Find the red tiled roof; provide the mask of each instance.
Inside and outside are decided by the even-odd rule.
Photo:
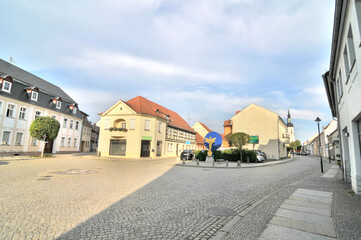
[[[195,130],[196,134],[196,143],[200,145],[201,143],[203,145],[204,144],[204,140],[200,134],[196,131]]]
[[[199,123],[209,132],[214,132],[210,129],[204,124],[200,122]]]
[[[125,103],[129,106],[136,112],[142,114],[146,114],[167,119],[166,115],[170,116],[169,117],[169,121],[168,123],[171,127],[172,126],[193,132],[195,132],[194,131],[185,120],[181,117],[175,112],[166,108],[147,99],[141,96],[138,96],[126,102]]]

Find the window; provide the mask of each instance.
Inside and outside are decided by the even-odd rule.
[[[3,145],[10,145],[10,141],[11,133],[10,131],[3,131],[1,143]]]
[[[20,107],[19,118],[19,119],[24,120],[26,120],[26,115],[27,109],[24,107]]]
[[[56,107],[57,109],[61,109],[61,103],[62,103],[59,99],[56,103]]]
[[[74,147],[77,147],[77,138],[74,138]]]
[[[0,101],[0,115],[2,115],[2,109],[3,103],[4,102]]]
[[[74,114],[76,114],[77,110],[77,107],[74,106],[72,112]]]
[[[65,147],[65,137],[62,137],[61,140],[61,146],[64,147]]]
[[[12,118],[14,117],[15,105],[11,104],[8,104],[6,115],[6,117]]]
[[[79,128],[79,123],[80,122],[76,121],[75,128],[75,130],[78,130]]]
[[[356,60],[354,43],[352,31],[351,25],[350,25],[347,37],[347,41],[349,56],[349,62],[351,70],[352,70],[354,64]]]
[[[19,133],[16,133],[15,145],[22,145],[23,133],[17,132]]]
[[[68,147],[71,147],[71,138],[68,138]]]
[[[64,118],[63,124],[63,128],[67,128],[68,119],[66,118]]]
[[[340,101],[343,94],[343,86],[342,79],[341,70],[339,73],[339,78],[337,79],[338,91],[338,100]]]
[[[70,120],[69,128],[72,129],[73,129],[73,120]]]
[[[31,100],[36,101],[38,100],[38,92],[34,91],[32,91],[31,94]]]
[[[344,62],[346,74],[346,78],[348,79],[350,74],[350,68],[348,60],[348,54],[346,45],[344,51],[343,56]],[[347,83],[347,80],[346,81]]]
[[[359,142],[360,154],[361,152],[361,120],[360,118],[357,122],[358,132]]]
[[[124,121],[122,122],[121,123],[121,127],[122,129],[126,129],[126,122]]]
[[[10,93],[11,89],[12,83],[4,80],[3,82],[2,89],[3,91],[8,92]]]
[[[136,129],[135,128],[135,119],[130,119],[129,125],[129,129],[132,130]]]
[[[56,119],[57,116],[56,115],[52,115],[50,116],[54,119]]]
[[[150,120],[145,120],[145,125],[144,130],[149,131],[150,129]]]
[[[37,139],[35,138],[31,138],[31,146],[37,146]]]
[[[158,132],[161,133],[162,131],[162,123],[160,121],[158,127]]]
[[[39,111],[35,111],[35,119],[41,116],[41,112]]]

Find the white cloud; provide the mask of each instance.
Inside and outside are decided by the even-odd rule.
[[[144,72],[152,74],[157,74],[169,76],[182,77],[194,79],[199,79],[206,82],[216,82],[220,80],[227,82],[237,80],[236,76],[230,73],[222,72],[204,71],[200,71],[168,63],[126,54],[119,52],[115,52],[96,50],[88,50],[79,56],[68,56],[64,57],[63,62],[69,66],[79,68],[84,70],[102,72],[115,74],[119,73],[119,68]]]

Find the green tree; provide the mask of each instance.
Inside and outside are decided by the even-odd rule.
[[[296,140],[296,141],[290,143],[290,146],[294,151],[300,149],[302,145],[301,144],[300,140]]]
[[[239,149],[240,153],[240,159],[242,163],[242,147],[247,144],[249,143],[249,135],[243,132],[238,132],[229,136],[229,142],[238,149]]]
[[[29,131],[31,136],[41,141],[50,141],[54,140],[57,136],[60,128],[60,124],[56,119],[49,117],[37,117],[32,123]],[[45,146],[45,143],[42,151],[41,156],[42,158],[43,156]]]

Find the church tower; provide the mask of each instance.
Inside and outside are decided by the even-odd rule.
[[[293,125],[290,113],[290,111],[288,108],[287,123],[287,132],[289,136],[290,140],[290,143],[295,141],[294,125]]]

